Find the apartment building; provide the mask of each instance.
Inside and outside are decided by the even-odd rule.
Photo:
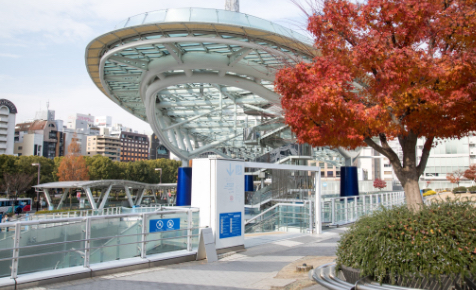
[[[121,140],[115,137],[96,135],[98,136],[87,136],[87,156],[101,155],[109,158],[114,161],[120,161],[121,151]]]
[[[15,121],[17,110],[15,106],[11,101],[4,99],[0,99],[0,154],[7,154],[12,155],[14,152],[14,141],[15,125]]]

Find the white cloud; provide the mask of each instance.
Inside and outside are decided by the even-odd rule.
[[[0,53],[0,57],[13,58],[19,58],[20,56],[20,55],[8,53]]]

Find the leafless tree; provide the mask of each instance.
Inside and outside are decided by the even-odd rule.
[[[30,184],[35,176],[34,174],[20,173],[4,173],[3,189],[4,187],[7,193],[7,197],[9,194],[14,204],[18,197],[18,195],[24,192],[30,188]],[[14,193],[11,196],[10,193]]]

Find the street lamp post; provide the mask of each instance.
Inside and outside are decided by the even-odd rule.
[[[38,174],[37,185],[41,184],[40,183],[40,172],[41,164],[39,163],[32,163],[32,166],[37,166],[38,168],[38,172],[37,176]],[[37,194],[37,201],[36,210],[38,213],[39,207],[39,188],[36,188],[35,190]]]
[[[155,171],[160,171],[160,183],[162,183],[162,168],[155,168]]]

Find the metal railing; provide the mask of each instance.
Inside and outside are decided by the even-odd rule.
[[[76,267],[80,266],[89,268],[91,264],[98,264],[123,259],[137,257],[144,259],[148,256],[161,253],[183,250],[192,251],[198,247],[199,210],[195,208],[179,208],[179,209],[110,215],[99,215],[27,221],[0,224],[0,277],[9,277],[15,279],[18,275],[56,269]],[[50,224],[55,226],[43,227]]]
[[[291,231],[308,232],[312,232],[312,204],[308,201],[304,201],[304,203],[299,204],[279,203],[273,206],[245,222],[245,233],[260,232],[284,231],[288,232]]]
[[[381,206],[386,207],[390,207],[400,205],[405,202],[405,196],[403,191],[401,192],[391,192],[375,194],[363,195],[348,197],[339,197],[326,199],[322,203],[322,219],[323,223],[327,223],[329,225],[341,225],[354,222],[360,217],[368,214],[377,209]]]

